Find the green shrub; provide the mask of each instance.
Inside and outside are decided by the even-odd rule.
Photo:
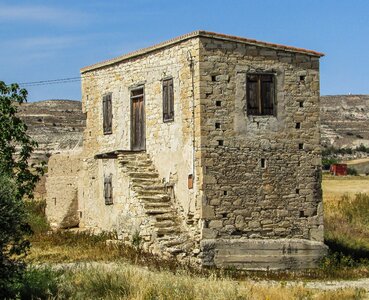
[[[25,206],[27,213],[27,217],[28,223],[34,233],[34,234],[38,234],[45,233],[50,230],[50,227],[45,214],[46,202],[45,200],[40,201],[32,200],[31,201],[27,201],[25,202]]]
[[[58,293],[58,283],[63,272],[64,271],[56,271],[48,267],[32,267],[27,269],[19,283],[15,284],[15,291],[19,299],[49,299],[53,296],[56,296]]]
[[[322,160],[322,165],[324,170],[329,170],[331,165],[334,164],[338,163],[339,161],[338,159],[331,157],[323,157]]]
[[[358,176],[358,173],[356,169],[354,168],[348,167],[347,170],[347,174],[350,175],[354,176]]]
[[[0,298],[8,298],[12,297],[12,284],[18,280],[22,273],[25,266],[23,260],[24,256],[26,255],[30,245],[29,241],[25,237],[31,234],[31,231],[26,221],[26,214],[24,208],[24,203],[17,195],[16,188],[14,182],[4,176],[0,176]]]

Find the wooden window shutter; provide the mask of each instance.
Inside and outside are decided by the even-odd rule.
[[[163,120],[164,122],[171,121],[174,119],[174,98],[173,83],[173,79],[166,79],[168,80],[163,80]]]
[[[274,96],[274,92],[273,75],[261,75],[260,77],[261,91],[262,114],[265,115],[273,115]]]
[[[112,132],[112,95],[110,94],[103,96],[103,130],[104,134],[111,134]]]
[[[273,74],[248,74],[247,77],[246,89],[247,107],[247,115],[275,115],[275,80]]]
[[[174,96],[173,83],[173,79],[169,79],[171,80],[168,80],[168,87],[169,109],[169,117],[172,121],[174,118]]]
[[[104,194],[105,204],[108,205],[113,204],[113,198],[112,181],[112,177],[111,175],[104,178]]]
[[[260,114],[259,109],[259,94],[258,79],[257,75],[248,75],[247,78],[247,111],[248,115],[258,115]]]

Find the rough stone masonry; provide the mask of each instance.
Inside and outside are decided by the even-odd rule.
[[[203,31],[197,31],[169,41],[82,69],[83,108],[87,118],[82,151],[75,157],[69,176],[72,184],[66,186],[66,172],[55,172],[48,177],[48,215],[58,227],[67,227],[65,215],[71,214],[70,207],[76,207],[80,227],[117,232],[119,238],[128,243],[139,240],[145,249],[164,256],[170,255],[206,266],[233,267],[248,269],[277,269],[314,267],[327,250],[323,242],[323,213],[321,189],[321,176],[319,98],[319,59],[323,54],[313,51]],[[57,161],[65,161],[65,154],[50,160],[51,168],[63,167]],[[57,174],[64,176],[58,185]],[[76,195],[78,204],[74,206],[75,199],[69,195]]]

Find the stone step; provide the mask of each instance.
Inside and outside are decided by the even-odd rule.
[[[172,212],[172,209],[170,208],[164,207],[166,208],[154,208],[148,209],[146,210],[146,214],[150,215],[154,215],[167,214]]]
[[[145,186],[150,185],[154,185],[158,183],[158,181],[153,178],[131,178],[132,183],[137,185],[141,185]]]
[[[156,215],[155,217],[157,222],[160,222],[166,220],[171,220],[175,221],[176,220],[176,216],[172,213],[172,209],[170,212],[165,213]]]
[[[156,229],[157,235],[164,235],[178,233],[180,232],[180,229],[177,227],[167,227],[165,228],[158,228]]]
[[[144,203],[145,210],[146,209],[163,208],[167,208],[171,207],[171,203],[167,202],[155,202],[147,203],[148,202]]]
[[[167,196],[167,194],[163,191],[165,190],[145,190],[139,189],[135,191],[137,192],[136,193],[140,196]]]
[[[128,174],[132,179],[139,178],[157,178],[158,176],[158,174],[157,173],[147,172],[128,172]]]
[[[168,234],[157,238],[161,245],[165,246],[166,247],[170,247],[179,245],[183,243],[183,241],[180,236],[179,234]]]
[[[154,223],[154,227],[161,228],[163,228],[173,226],[176,224],[174,221],[170,220],[165,220],[158,222]]]
[[[128,165],[127,165],[123,167],[129,172],[150,172],[158,174],[155,168],[149,165],[147,166]]]
[[[153,202],[162,203],[166,203],[170,202],[171,198],[167,195],[152,195],[148,196],[140,195],[139,191],[138,194],[138,198],[141,200],[145,201],[147,203]]]
[[[137,188],[140,188],[141,190],[150,191],[159,190],[161,191],[165,190],[164,185],[162,184],[159,184],[155,185],[145,185]]]
[[[148,165],[152,166],[153,164],[151,160],[147,159],[131,159],[133,160],[125,159],[121,159],[118,161],[124,164],[133,165],[143,165],[147,166]]]
[[[167,248],[166,251],[171,254],[173,255],[177,255],[184,252],[182,249],[174,247],[170,247],[172,248]]]

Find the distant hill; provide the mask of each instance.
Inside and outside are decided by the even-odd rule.
[[[363,144],[368,147],[369,145],[369,95],[338,95],[334,96],[321,96],[321,123],[322,143],[323,145],[334,146],[335,148],[348,147],[353,148],[361,144]]]
[[[85,125],[85,116],[82,112],[81,102],[73,100],[47,100],[43,101],[21,104],[18,110],[18,114],[28,127],[28,134],[39,143],[39,147],[35,152],[33,156],[34,159],[47,161],[49,155],[62,150],[69,150],[76,149],[82,146],[82,136]]]

